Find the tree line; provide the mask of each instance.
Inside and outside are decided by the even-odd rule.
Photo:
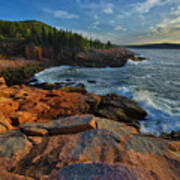
[[[35,45],[43,47],[52,47],[58,51],[58,50],[66,48],[69,49],[82,49],[99,48],[101,49],[112,48],[114,45],[113,46],[109,40],[106,44],[97,39],[94,40],[84,37],[80,34],[69,31],[59,30],[55,28],[45,24],[38,21],[31,21],[12,22],[8,21],[0,21],[0,41],[13,42],[22,42],[25,44],[33,43]]]

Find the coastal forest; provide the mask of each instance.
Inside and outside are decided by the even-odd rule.
[[[58,52],[63,49],[79,49],[83,50],[95,48],[98,49],[107,49],[113,47],[113,46],[109,40],[106,44],[97,39],[93,40],[83,36],[81,34],[75,33],[71,31],[60,30],[50,26],[38,21],[33,20],[14,22],[6,21],[2,21],[1,19],[0,24],[0,53],[3,53],[13,55],[21,54],[24,48],[28,45],[35,46],[50,48],[50,47],[54,49],[54,50]]]

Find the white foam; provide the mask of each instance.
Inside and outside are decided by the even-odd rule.
[[[172,81],[170,82],[176,85],[180,86],[180,82],[178,81]]]
[[[69,66],[57,66],[59,67],[54,67],[46,69],[38,73],[36,73],[34,77],[37,81],[37,83],[45,83],[43,82],[53,83],[58,82],[56,75],[56,72],[61,71],[66,71],[71,67]]]
[[[61,70],[65,70],[71,67],[72,66],[67,66],[63,65],[65,66],[58,66],[49,68],[44,70],[40,72],[35,74],[35,76],[45,75],[44,74],[46,73],[53,72]]]
[[[151,64],[151,60],[138,61],[134,61],[130,59],[128,59],[127,64],[128,65],[133,65],[137,66],[138,65],[142,65]]]
[[[137,65],[142,62],[139,61],[134,61],[130,59],[128,59],[127,65]]]
[[[64,66],[50,68],[36,74],[35,77],[40,83],[47,82],[51,83],[60,82],[74,82],[76,86],[79,83],[83,83],[86,87],[89,92],[104,95],[110,93],[117,93],[121,95],[125,96],[138,102],[141,107],[145,109],[148,113],[147,120],[141,122],[141,132],[154,134],[158,135],[162,132],[169,132],[173,130],[180,131],[180,102],[177,100],[170,99],[162,97],[156,89],[149,87],[151,84],[155,86],[159,85],[158,79],[155,79],[158,71],[152,71],[148,69],[156,68],[158,61],[141,61],[137,62],[129,60],[126,66],[122,68],[112,68],[108,67],[104,68],[91,68]],[[171,83],[175,82],[168,78],[163,83]],[[89,83],[88,80],[95,80],[97,83]],[[145,83],[145,85],[141,86],[140,82]],[[142,68],[140,72],[136,73],[139,69]],[[143,79],[147,79],[148,83],[146,85],[146,80]],[[179,84],[178,81],[173,84]],[[130,77],[129,74],[133,76],[134,77]],[[156,93],[152,92],[155,91]]]
[[[178,102],[171,100],[159,97],[156,97],[155,94],[151,93],[147,91],[139,91],[134,94],[133,99],[137,101],[141,107],[145,109],[148,113],[147,120],[145,121],[141,121],[141,132],[145,133],[156,134],[154,135],[159,135],[163,132],[170,132],[173,130],[175,130],[180,131],[180,109],[178,108],[176,109],[177,113],[174,113],[174,108],[172,108],[172,104],[177,105]]]
[[[121,86],[123,87],[119,87],[117,93],[123,96],[125,96],[129,98],[132,98],[133,95],[132,94],[133,89],[132,91],[133,87],[127,86]]]

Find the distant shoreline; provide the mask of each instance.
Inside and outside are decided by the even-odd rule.
[[[180,49],[180,44],[175,44],[167,43],[163,43],[161,44],[150,44],[136,45],[131,45],[123,46],[123,47],[127,48],[131,48],[146,49]]]

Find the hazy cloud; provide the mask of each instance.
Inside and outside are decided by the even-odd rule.
[[[174,8],[174,6],[171,10],[171,15],[174,16],[180,16],[180,5],[178,6],[176,7],[178,8]]]
[[[114,5],[110,3],[106,5],[108,6],[104,9],[104,13],[107,14],[113,14],[114,13],[113,9]]]
[[[94,15],[94,19],[97,20],[99,19],[98,15]]]
[[[42,11],[52,14],[55,18],[68,19],[75,19],[79,18],[79,16],[75,14],[73,14],[63,10],[55,10],[45,9]]]
[[[180,6],[175,7],[177,8],[172,8],[168,16],[163,19],[162,22],[161,22],[157,24],[153,27],[150,27],[150,31],[156,35],[163,35],[168,34],[170,35],[174,33],[179,33],[180,36]]]
[[[170,2],[172,2],[172,0],[145,0],[145,1],[140,3],[138,2],[135,6],[135,10],[140,13],[142,14],[147,13],[153,8],[155,7],[164,5]]]
[[[123,31],[127,30],[123,27],[119,25],[117,26],[115,26],[114,30],[119,31]]]
[[[98,20],[96,21],[92,24],[89,26],[88,27],[88,28],[93,29],[98,29],[98,26],[100,23]]]

